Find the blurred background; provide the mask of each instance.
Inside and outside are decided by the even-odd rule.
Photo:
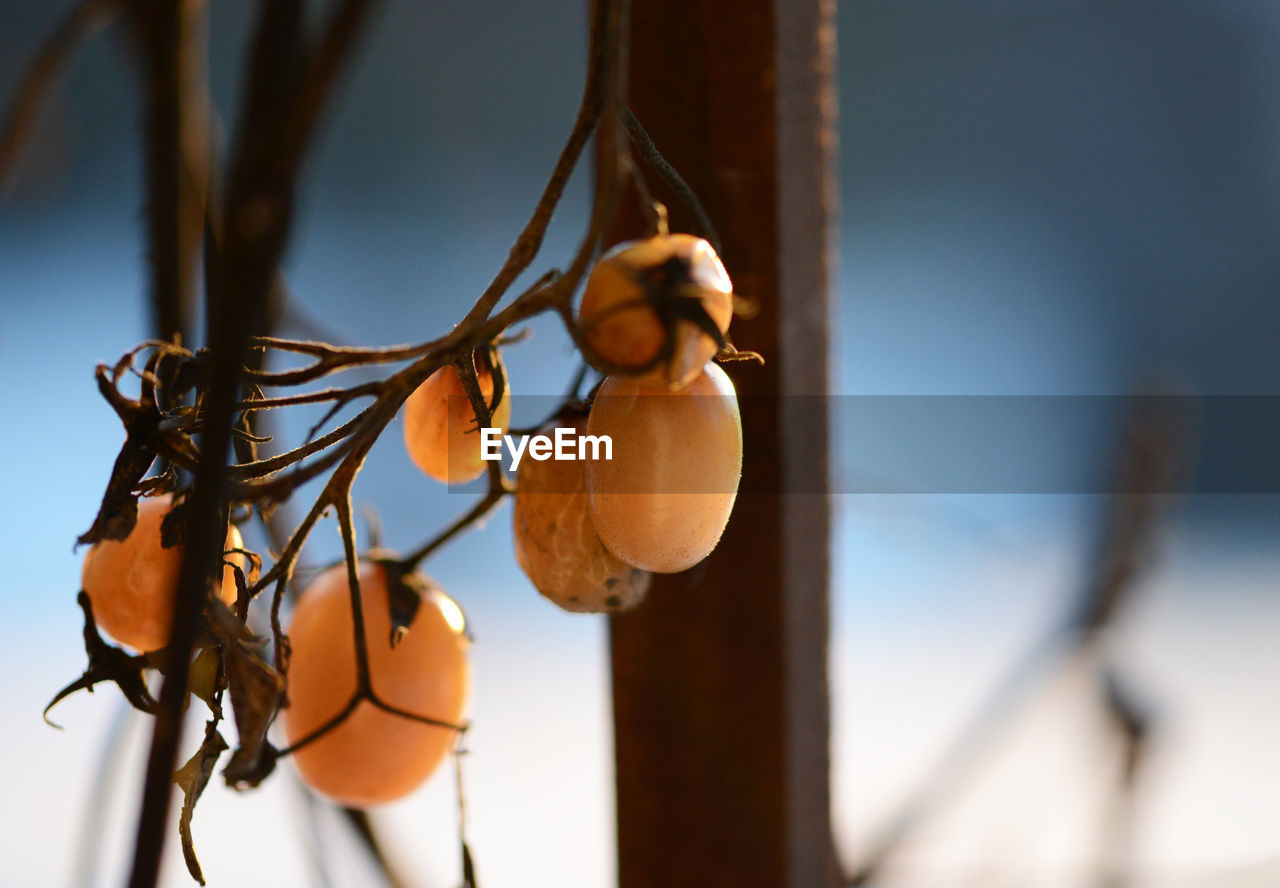
[[[1042,493],[920,490],[894,458],[899,432],[861,424],[857,395],[1125,395],[1148,385],[1194,397],[1280,395],[1280,5],[1254,0],[974,0],[850,0],[839,8],[841,219],[833,353],[835,506],[832,674],[834,838],[850,870],[876,859],[875,884],[920,888],[1096,885],[1118,873],[1140,886],[1272,886],[1280,875],[1280,495],[1214,491],[1166,499],[1123,605],[1086,655],[1055,631],[1088,590],[1110,501],[1095,488],[1046,483]],[[0,817],[0,886],[117,884],[129,859],[147,732],[109,692],[72,697],[55,711],[59,733],[38,718],[51,694],[83,670],[75,537],[89,525],[123,434],[91,376],[147,335],[136,75],[114,29],[85,46],[40,124],[19,181],[0,207],[0,458],[7,628],[0,650],[5,805]],[[438,2],[385,4],[309,163],[286,270],[298,305],[282,332],[362,345],[426,340],[457,319],[489,280],[530,211],[576,111],[586,48],[580,4]],[[483,885],[597,887],[613,881],[612,761],[605,623],[562,613],[539,598],[511,559],[509,509],[434,557],[427,568],[467,608],[478,639],[468,786],[473,844]],[[369,868],[330,810],[306,804],[287,766],[260,790],[238,795],[215,782],[199,804],[193,828],[210,885],[307,885],[327,861],[332,885],[369,883]],[[397,424],[375,450],[355,492],[380,513],[387,545],[409,549],[467,503],[419,474],[404,455]],[[421,793],[376,813],[398,862],[424,886],[458,881],[452,782],[443,771]],[[1064,456],[1108,463],[1120,429],[1020,426],[1020,438],[975,422],[955,445],[962,452],[1015,451],[1051,483]],[[575,368],[559,324],[544,320],[506,358],[516,395],[558,395]],[[29,56],[69,7],[0,0],[0,92],[8,102]],[[250,2],[212,3],[210,65],[217,108],[232,121]],[[565,262],[584,225],[588,183],[578,175],[555,220],[538,269]],[[1234,464],[1237,441],[1199,447],[1189,431],[1191,474]],[[101,748],[112,731],[125,737],[120,767],[100,784]],[[332,522],[308,546],[308,561],[320,564],[340,551]],[[166,884],[189,884],[174,843],[166,856]],[[279,433],[297,441],[308,423],[295,417]],[[1114,714],[1129,711],[1139,728],[1118,732]],[[76,856],[84,834],[99,856]]]

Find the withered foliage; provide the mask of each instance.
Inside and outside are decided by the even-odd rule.
[[[218,719],[214,718],[207,722],[203,740],[198,750],[174,775],[174,781],[182,790],[184,797],[179,823],[179,830],[185,862],[191,877],[201,885],[205,884],[204,876],[195,852],[191,831],[191,820],[196,802],[210,779],[218,758],[228,746],[217,729]]]
[[[147,655],[131,655],[105,642],[98,633],[87,594],[80,590],[76,600],[84,614],[84,628],[83,632],[88,664],[83,674],[58,692],[45,708],[43,714],[47,722],[49,713],[55,705],[74,692],[82,689],[92,691],[95,685],[104,681],[115,682],[129,703],[141,711],[154,714],[158,705],[146,685],[144,671],[149,664]]]

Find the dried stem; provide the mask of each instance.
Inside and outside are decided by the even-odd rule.
[[[508,494],[514,492],[511,482],[504,477],[499,463],[495,461],[491,463],[489,487],[484,496],[469,509],[439,533],[399,560],[405,569],[412,570],[416,568],[447,543],[486,517],[502,500]],[[494,476],[495,472],[503,479],[495,483]]]
[[[641,157],[675,192],[692,216],[699,235],[709,242],[718,254],[722,254],[722,244],[714,226],[696,194],[675,168],[666,159],[658,149],[650,136],[629,108],[624,108],[622,119],[633,144]]]

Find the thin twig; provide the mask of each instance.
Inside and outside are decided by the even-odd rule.
[[[663,178],[680,199],[693,218],[698,234],[710,243],[718,255],[723,253],[722,244],[714,226],[696,194],[680,174],[660,152],[650,136],[629,108],[624,108],[622,118],[633,145],[648,165]]]
[[[486,517],[512,489],[508,486],[510,482],[495,484],[491,480],[490,485],[484,496],[469,509],[436,535],[402,558],[399,562],[407,569],[414,569],[450,541]],[[497,471],[501,472],[500,465]],[[493,465],[498,465],[496,460]]]
[[[598,126],[613,98],[612,91],[623,65],[619,52],[612,51],[618,46],[617,36],[622,22],[612,14],[619,4],[605,2],[607,12],[594,14],[590,44],[589,70],[579,109],[569,137],[558,158],[552,174],[531,216],[509,253],[502,267],[463,321],[464,326],[488,317],[513,282],[536,259],[553,213],[592,133]]]

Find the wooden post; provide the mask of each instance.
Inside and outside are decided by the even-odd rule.
[[[616,750],[620,888],[827,886],[836,882],[829,823],[827,670],[829,541],[826,407],[830,221],[834,212],[832,79],[834,11],[832,0],[633,0],[629,104],[658,147],[700,196],[723,241],[724,259],[738,292],[759,303],[759,316],[734,323],[735,344],[767,356],[766,366],[742,364],[729,368],[741,398],[746,450],[741,494],[725,537],[706,563],[685,574],[657,578],[649,602],[611,625]],[[690,230],[689,218],[650,172],[647,181],[672,210],[673,230]],[[617,238],[639,234],[639,216],[621,224]]]

